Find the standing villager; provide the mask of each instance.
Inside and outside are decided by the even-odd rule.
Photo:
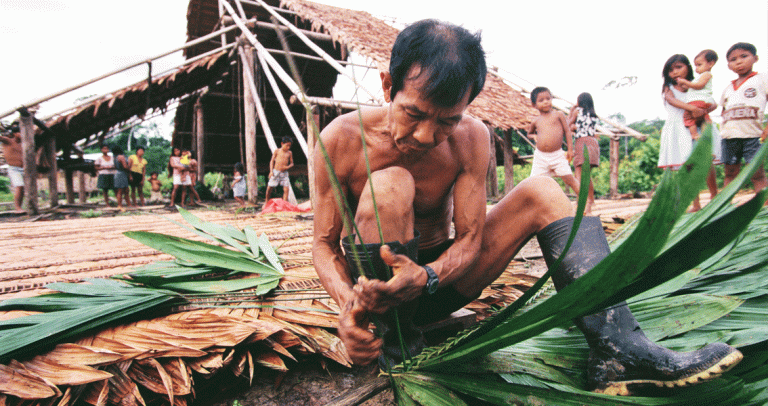
[[[6,136],[0,134],[0,141],[3,145],[3,153],[7,163],[9,165],[8,174],[13,192],[15,213],[23,213],[25,212],[22,206],[24,195],[24,182],[23,159],[22,145],[19,125],[15,123],[11,125],[10,133]]]
[[[130,199],[133,206],[137,206],[136,196],[138,193],[139,203],[143,207],[145,203],[145,199],[143,191],[146,169],[148,162],[144,157],[145,150],[141,146],[136,149],[136,153],[132,155],[128,158],[128,166],[130,169],[129,175],[130,191]]]
[[[109,191],[114,189],[114,176],[116,172],[115,167],[114,157],[109,155],[110,149],[107,145],[102,145],[101,148],[102,155],[95,162],[95,167],[98,172],[97,184],[97,188],[103,191],[105,205],[110,206]]]

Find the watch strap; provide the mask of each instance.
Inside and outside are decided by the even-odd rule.
[[[426,265],[421,266],[424,268],[427,274],[427,281],[424,287],[424,293],[430,295],[436,293],[439,282],[439,278],[433,269]]]

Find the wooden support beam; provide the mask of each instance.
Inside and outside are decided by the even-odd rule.
[[[308,96],[304,98],[309,104],[327,107],[338,107],[349,110],[356,110],[361,107],[379,107],[382,105],[376,104],[351,102],[327,98]],[[291,96],[290,101],[293,104],[302,104],[301,100],[295,96]]]
[[[20,132],[22,143],[23,164],[24,172],[24,189],[26,200],[26,210],[28,215],[35,215],[39,214],[38,203],[37,173],[36,162],[36,150],[34,140],[34,129],[33,118],[34,110],[29,115],[20,115]]]
[[[67,204],[74,204],[74,190],[73,175],[73,171],[69,170],[65,170],[65,186],[66,200]]]
[[[202,95],[196,99],[194,106],[195,125],[196,157],[198,163],[197,168],[197,179],[202,182],[204,180],[205,168],[205,159],[204,124],[204,112],[203,105],[201,101]]]
[[[488,128],[490,141],[490,157],[486,180],[486,194],[488,199],[492,198],[494,199],[498,197],[498,182],[496,166],[496,137],[495,130],[489,124]]]
[[[79,194],[79,202],[84,205],[87,201],[88,194],[87,189],[86,182],[85,173],[81,171],[78,171]]]
[[[244,65],[243,72],[244,91],[244,119],[245,129],[244,133],[245,143],[245,155],[246,159],[245,166],[247,177],[247,183],[248,201],[256,204],[258,195],[257,161],[256,138],[256,125],[257,121],[256,110],[255,91],[250,91],[250,85],[254,80],[253,76],[248,74],[253,73],[254,65],[253,48],[248,45],[245,45],[240,49],[241,59]]]
[[[50,137],[45,143],[43,147],[45,150],[45,154],[49,162],[50,169],[48,173],[49,193],[49,199],[50,207],[54,208],[58,207],[58,169],[56,155],[56,140],[54,137]]]
[[[613,137],[610,139],[609,150],[609,161],[610,165],[609,176],[609,193],[608,195],[609,199],[618,199],[618,183],[619,161],[619,137]]]
[[[504,195],[510,192],[514,186],[514,160],[511,139],[516,135],[512,134],[517,132],[514,128],[504,132],[503,146],[504,160],[504,168],[505,178],[504,189],[502,193]]]
[[[306,115],[306,128],[307,134],[308,156],[307,162],[308,164],[308,176],[310,196],[311,205],[314,207],[315,192],[314,175],[314,163],[315,145],[317,141],[317,137],[319,136],[319,112],[317,106],[312,106],[311,111],[308,111]]]

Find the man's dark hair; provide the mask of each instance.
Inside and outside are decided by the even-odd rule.
[[[757,55],[757,51],[755,46],[749,43],[742,42],[738,42],[730,47],[727,52],[726,54],[726,58],[728,58],[733,51],[738,50],[744,50],[751,53],[753,55]]]
[[[291,137],[287,136],[283,136],[281,140],[281,143],[292,143],[292,141]]]
[[[405,79],[415,79],[407,76],[412,66],[418,65],[421,69],[418,75],[428,75],[420,91],[427,96],[429,100],[440,106],[448,107],[457,105],[469,90],[469,103],[478,95],[484,86],[487,70],[484,51],[481,45],[481,36],[479,32],[474,34],[462,27],[432,19],[417,21],[406,27],[397,37],[392,49],[389,70],[392,79],[391,100],[404,87]]]
[[[112,152],[114,156],[121,155],[123,154],[123,149],[119,146],[113,146],[111,149]]]
[[[707,62],[717,62],[718,58],[718,57],[717,53],[713,50],[709,49],[706,49],[697,54],[696,57],[693,59],[703,56]]]
[[[531,101],[534,106],[535,106],[538,95],[543,92],[547,92],[551,94],[551,92],[548,88],[540,86],[535,88],[534,88],[531,93]]]

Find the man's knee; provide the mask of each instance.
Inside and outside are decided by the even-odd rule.
[[[365,186],[362,192],[358,206],[358,214],[371,215],[374,213],[374,198],[380,215],[385,214],[396,216],[401,216],[412,211],[413,203],[415,196],[415,183],[413,177],[406,169],[399,167],[392,167],[371,173],[371,179]]]

